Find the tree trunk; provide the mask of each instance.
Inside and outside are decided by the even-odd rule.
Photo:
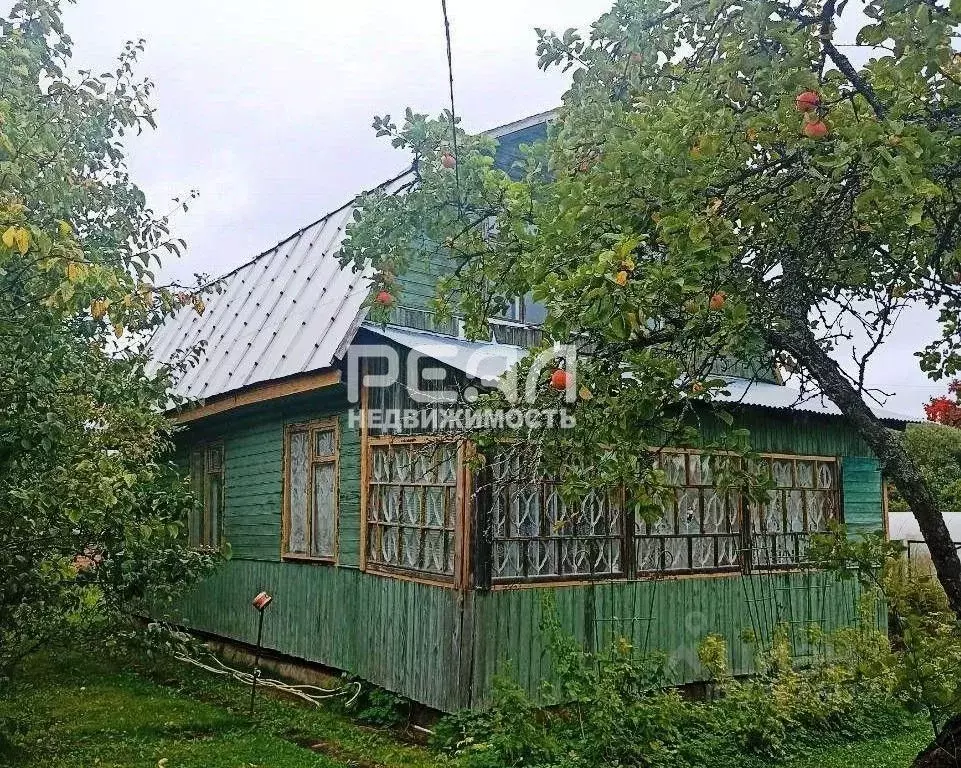
[[[913,763],[913,768],[958,768],[961,764],[961,715],[956,715],[947,721],[934,742],[918,755]]]
[[[773,345],[793,355],[818,383],[822,392],[834,402],[847,420],[875,453],[887,478],[893,482],[909,505],[916,518],[936,571],[954,613],[961,621],[961,562],[935,498],[916,465],[906,450],[901,436],[886,427],[870,409],[861,395],[836,363],[818,342],[810,328],[805,324],[794,322],[789,329],[772,329],[768,335]]]

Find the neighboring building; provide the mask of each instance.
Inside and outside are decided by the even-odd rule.
[[[460,339],[456,322],[442,326],[426,308],[441,266],[425,264],[403,276],[402,304],[386,328],[363,322],[368,279],[341,267],[335,254],[353,210],[349,206],[327,215],[231,273],[202,316],[184,309],[156,333],[151,346],[160,361],[203,340],[204,356],[177,384],[177,391],[199,403],[173,417],[184,426],[180,444],[204,503],[189,524],[196,545],[230,545],[232,556],[224,568],[197,587],[181,608],[187,627],[242,642],[254,642],[256,622],[249,598],[264,589],[275,596],[265,627],[266,648],[350,673],[442,711],[485,704],[494,674],[507,669],[531,692],[551,673],[539,627],[544,594],[552,594],[562,624],[590,647],[624,636],[640,649],[662,649],[670,654],[672,678],[679,683],[702,679],[695,646],[710,631],[728,637],[734,672],[750,672],[754,649],[741,637],[746,629],[763,638],[784,621],[801,653],[810,621],[836,627],[858,619],[857,585],[803,568],[804,545],[811,533],[840,518],[855,532],[883,528],[882,483],[876,459],[829,403],[796,403],[796,394],[769,377],[729,380],[736,423],[748,428],[779,486],[768,506],[757,510],[713,486],[707,461],[695,445],[663,453],[660,460],[677,494],[662,520],[647,526],[614,498],[594,493],[570,511],[550,482],[526,483],[501,464],[484,483],[465,464],[466,447],[435,437],[370,428],[350,413],[388,407],[412,407],[407,376],[390,388],[361,388],[350,353],[362,344],[383,343],[406,357],[413,351],[440,361],[448,382],[491,381],[520,358],[537,329],[511,320],[493,321],[489,343]],[[502,141],[497,161],[508,164],[520,145],[544,133],[543,115],[492,132]],[[882,414],[894,427],[904,423],[894,414]]]

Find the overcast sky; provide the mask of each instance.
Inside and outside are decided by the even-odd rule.
[[[188,241],[188,255],[164,269],[169,276],[189,277],[195,271],[219,276],[403,168],[406,160],[369,129],[373,114],[402,115],[406,106],[435,114],[447,105],[447,77],[440,0],[336,0],[231,0],[168,0],[153,2],[125,0],[83,0],[67,9],[67,28],[75,41],[75,64],[97,70],[108,67],[127,39],[147,38],[141,72],[155,81],[159,129],[130,143],[131,171],[157,210],[167,210],[170,198],[196,187],[201,196],[174,226]],[[586,25],[610,6],[610,0],[450,0],[457,106],[468,131],[478,131],[556,107],[567,80],[536,70],[534,26],[559,29]],[[935,333],[930,316],[916,311],[876,358],[871,383],[895,393],[886,407],[910,414],[921,414],[921,404],[946,388],[924,378],[911,354]]]

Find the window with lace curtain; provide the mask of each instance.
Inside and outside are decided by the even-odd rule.
[[[368,449],[366,561],[369,570],[408,573],[442,581],[452,580],[455,566],[455,522],[457,518],[459,448],[453,440],[382,438],[371,438]]]
[[[700,573],[803,566],[812,534],[828,530],[830,521],[840,519],[839,467],[835,458],[769,455],[759,458],[758,472],[773,479],[774,486],[763,503],[748,502],[742,494],[721,482],[726,462],[741,460],[734,457],[687,450],[662,450],[655,455],[655,463],[664,473],[666,488],[660,500],[660,514],[651,520],[634,514],[622,493],[594,491],[574,502],[562,498],[559,481],[547,479],[531,480],[522,476],[519,452],[490,460],[486,501],[489,506],[490,571],[492,583],[580,578],[624,578],[656,573]]]
[[[333,561],[336,556],[338,497],[338,454],[339,438],[337,418],[322,420],[288,426],[285,433],[285,466],[283,555],[289,558],[301,558]]]

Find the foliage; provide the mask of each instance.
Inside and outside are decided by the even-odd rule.
[[[706,701],[686,699],[665,683],[663,654],[640,654],[622,639],[602,653],[587,652],[561,630],[554,611],[547,605],[543,625],[557,682],[545,686],[544,700],[553,706],[539,709],[518,687],[502,677],[496,688],[490,709],[482,713],[464,713],[448,717],[436,727],[437,745],[459,755],[470,768],[501,766],[659,766],[770,765],[832,742],[871,738],[907,723],[906,711],[891,696],[891,677],[879,673],[867,674],[866,658],[876,658],[887,643],[882,632],[864,630],[860,638],[849,635],[830,640],[838,652],[831,661],[805,667],[793,660],[786,627],[777,628],[770,648],[758,652],[759,676],[739,681],[730,675],[728,643],[719,635],[706,636],[699,648],[699,658],[715,679],[714,697]]]
[[[857,578],[868,588],[882,595],[888,608],[893,642],[872,657],[861,669],[867,674],[888,676],[892,682],[892,692],[912,710],[925,712],[936,735],[949,717],[961,710],[961,628],[949,606],[943,589],[928,567],[918,566],[905,559],[901,543],[886,541],[881,533],[850,540],[841,530],[837,535],[820,537],[812,547],[812,558],[846,578]]]
[[[63,28],[58,4],[50,0],[22,0],[0,22],[0,306],[0,676],[40,644],[94,625],[106,631],[131,610],[161,605],[182,585],[206,571],[219,556],[186,548],[183,522],[193,499],[170,458],[172,430],[165,417],[170,368],[150,372],[143,346],[146,331],[174,307],[189,303],[202,310],[199,294],[154,284],[151,262],[159,262],[158,252],[179,252],[183,243],[171,237],[168,217],[156,215],[128,174],[124,159],[124,138],[154,123],[149,105],[151,82],[137,80],[133,70],[143,42],[127,44],[114,71],[97,76],[82,70],[72,74],[71,41]]]
[[[961,427],[961,380],[955,379],[949,386],[949,396],[940,396],[932,398],[925,407],[925,412],[928,420],[934,422],[954,427]]]
[[[384,189],[365,196],[343,248],[343,261],[378,270],[373,291],[384,289],[403,304],[401,276],[416,261],[450,266],[438,284],[437,311],[464,316],[469,334],[487,337],[487,318],[502,316],[511,297],[529,296],[545,305],[544,350],[556,342],[580,348],[572,403],[548,386],[549,369],[541,371],[535,407],[564,405],[577,417],[574,430],[546,425],[525,436],[540,447],[533,454],[547,470],[575,471],[569,457],[584,461],[597,487],[657,485],[648,447],[695,441],[690,430],[745,442],[731,434],[732,415],[718,404],[728,384],[718,371],[747,368],[770,376],[775,365],[795,376],[809,396],[818,389],[832,399],[882,462],[918,517],[944,582],[956,613],[961,614],[961,569],[931,495],[899,440],[868,408],[867,366],[911,302],[939,308],[942,334],[916,352],[922,369],[937,377],[961,371],[961,129],[961,64],[952,47],[961,4],[923,0],[865,0],[856,16],[836,0],[758,0],[735,4],[709,0],[619,0],[584,33],[539,31],[538,64],[572,71],[572,84],[546,136],[507,171],[494,166],[494,140],[465,134],[446,113],[436,120],[408,109],[402,121],[376,118],[376,132],[413,157],[412,176],[398,195]],[[854,357],[843,371],[835,358],[840,344]],[[382,306],[372,316],[384,321],[389,312]]]
[[[352,676],[345,676],[345,682],[358,683],[361,687],[359,695],[355,701],[345,708],[345,712],[370,725],[381,727],[391,727],[406,724],[410,718],[411,704],[410,700],[385,689],[372,685]]]
[[[961,511],[961,429],[953,428],[937,424],[912,424],[907,426],[904,437],[905,446],[920,469],[926,480],[936,495],[941,510],[945,512]],[[896,489],[891,494],[891,509],[895,511],[909,511],[909,506]]]

